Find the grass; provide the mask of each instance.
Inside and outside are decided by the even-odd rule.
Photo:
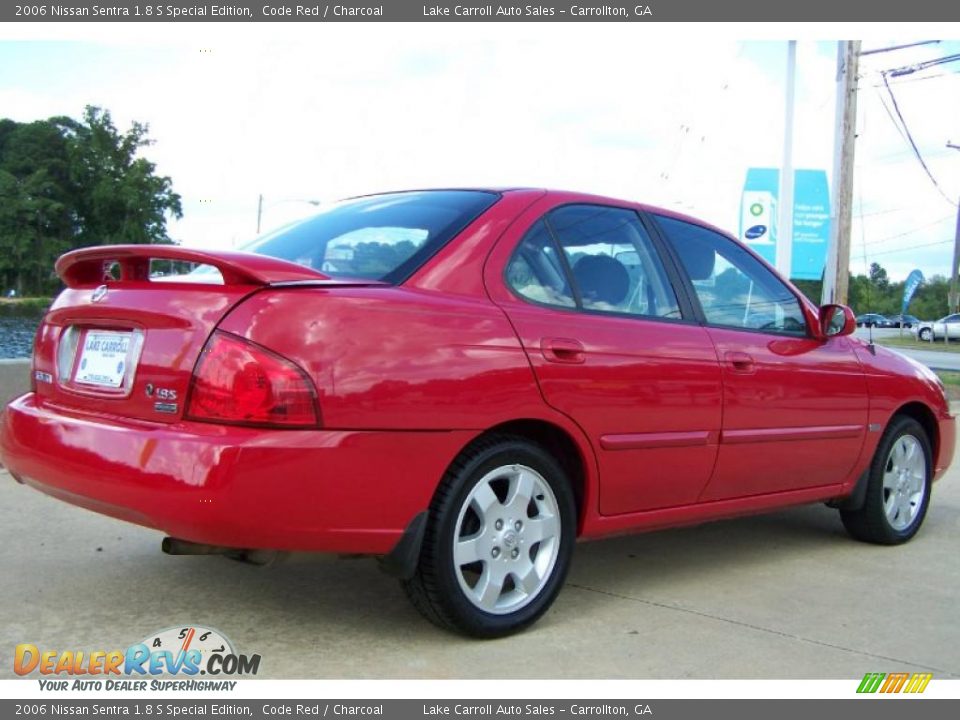
[[[45,297],[29,297],[7,298],[0,298],[0,317],[21,317],[40,318],[46,311],[54,299]]]
[[[948,399],[952,401],[960,400],[960,372],[950,371],[936,371],[936,373],[944,384]]]
[[[941,340],[934,342],[919,341],[916,337],[907,331],[904,331],[903,337],[875,337],[874,341],[876,344],[890,347],[956,353],[960,353],[960,340],[953,340],[948,344]]]

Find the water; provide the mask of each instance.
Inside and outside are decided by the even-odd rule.
[[[35,332],[41,319],[39,315],[35,316],[5,315],[0,315],[0,359],[19,358],[30,358]]]

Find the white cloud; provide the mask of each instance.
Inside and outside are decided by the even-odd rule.
[[[284,28],[283,33],[247,28],[202,35],[183,25],[146,36],[143,26],[106,36],[94,27],[95,45],[48,44],[43,51],[83,62],[86,77],[71,77],[70,64],[60,64],[55,76],[25,85],[12,74],[0,75],[0,108],[20,120],[59,114],[78,115],[86,102],[108,107],[121,128],[134,119],[149,122],[156,143],[148,153],[184,197],[185,219],[171,224],[171,235],[189,244],[227,245],[250,237],[255,230],[257,195],[265,194],[264,227],[270,228],[313,209],[302,201],[396,188],[474,184],[549,186],[584,190],[666,205],[736,231],[740,192],[747,167],[779,165],[783,131],[782,44],[746,45],[701,30],[693,39],[679,32],[625,25],[347,24]],[[864,231],[870,252],[896,250],[941,239],[950,222],[874,245],[870,243],[925,225],[949,213],[886,116],[874,88],[876,68],[944,53],[936,47],[874,56],[864,64],[856,188],[868,218],[854,224],[854,248]],[[960,154],[940,150],[949,137],[960,143],[960,76],[897,84],[895,91],[913,132],[930,160],[930,167],[949,193],[960,193]],[[799,43],[795,166],[832,169],[834,111],[834,59],[811,41]],[[897,278],[919,261],[928,261],[927,274],[948,272],[949,246],[876,256]],[[63,28],[36,30],[41,37],[55,37]],[[877,37],[870,45],[896,44]]]

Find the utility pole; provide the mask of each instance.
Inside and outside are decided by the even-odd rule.
[[[846,304],[848,295],[850,243],[856,122],[857,81],[860,41],[840,41],[838,45],[837,68],[837,99],[832,203],[831,208],[831,234],[821,299],[824,304],[831,303]]]
[[[784,278],[790,279],[792,267],[793,219],[794,201],[794,174],[792,157],[793,151],[793,133],[796,59],[796,41],[789,41],[787,53],[785,116],[783,158],[779,177],[778,226],[776,253],[776,268]]]
[[[950,289],[948,297],[949,313],[953,314],[958,312],[958,305],[960,305],[960,295],[958,295],[958,271],[960,271],[960,201],[958,201],[958,207],[957,222],[955,234],[955,242],[951,272],[951,280]],[[960,146],[948,141],[947,147],[960,151]]]
[[[305,203],[316,207],[321,205],[321,201],[316,199],[296,198],[282,198],[271,202],[267,209],[283,203],[290,203],[292,202]],[[261,192],[258,197],[257,222],[256,232],[258,237],[260,235],[264,208],[264,196]]]

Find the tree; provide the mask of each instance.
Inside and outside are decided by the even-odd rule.
[[[173,192],[171,178],[155,174],[155,165],[140,154],[153,142],[147,138],[148,126],[135,122],[126,133],[120,133],[113,124],[109,111],[87,106],[81,121],[60,117],[25,124],[0,118],[0,274],[1,290],[13,288],[20,294],[50,293],[58,284],[51,271],[56,257],[68,249],[108,243],[169,243],[165,222],[168,216],[182,217],[180,196]]]
[[[74,185],[86,189],[78,196],[77,213],[78,219],[77,246],[122,243],[146,244],[171,242],[166,232],[166,213],[182,218],[181,197],[173,192],[171,178],[154,175],[155,165],[137,153],[154,143],[147,138],[148,126],[137,122],[124,134],[118,133],[109,112],[89,105],[85,110],[82,124],[65,117],[54,119],[65,135],[70,162],[70,177]]]
[[[872,284],[881,290],[886,290],[889,285],[889,280],[887,272],[879,263],[875,262],[870,264],[869,273],[869,278]]]
[[[874,262],[870,267],[867,275],[851,275],[849,280],[848,303],[857,315],[875,311],[885,315],[895,315],[901,312],[905,282],[890,282],[887,271],[878,263]],[[948,310],[947,297],[949,281],[941,275],[934,275],[918,288],[906,312],[925,320],[934,319],[944,316]],[[793,283],[809,298],[817,305],[820,301],[821,281],[798,280]]]
[[[49,274],[52,269],[50,259],[69,247],[68,241],[74,221],[70,209],[74,199],[74,192],[69,183],[69,159],[63,138],[54,126],[44,121],[22,124],[3,121],[0,141],[0,268],[5,287],[16,289],[21,295],[26,289],[34,290],[49,282]]]

